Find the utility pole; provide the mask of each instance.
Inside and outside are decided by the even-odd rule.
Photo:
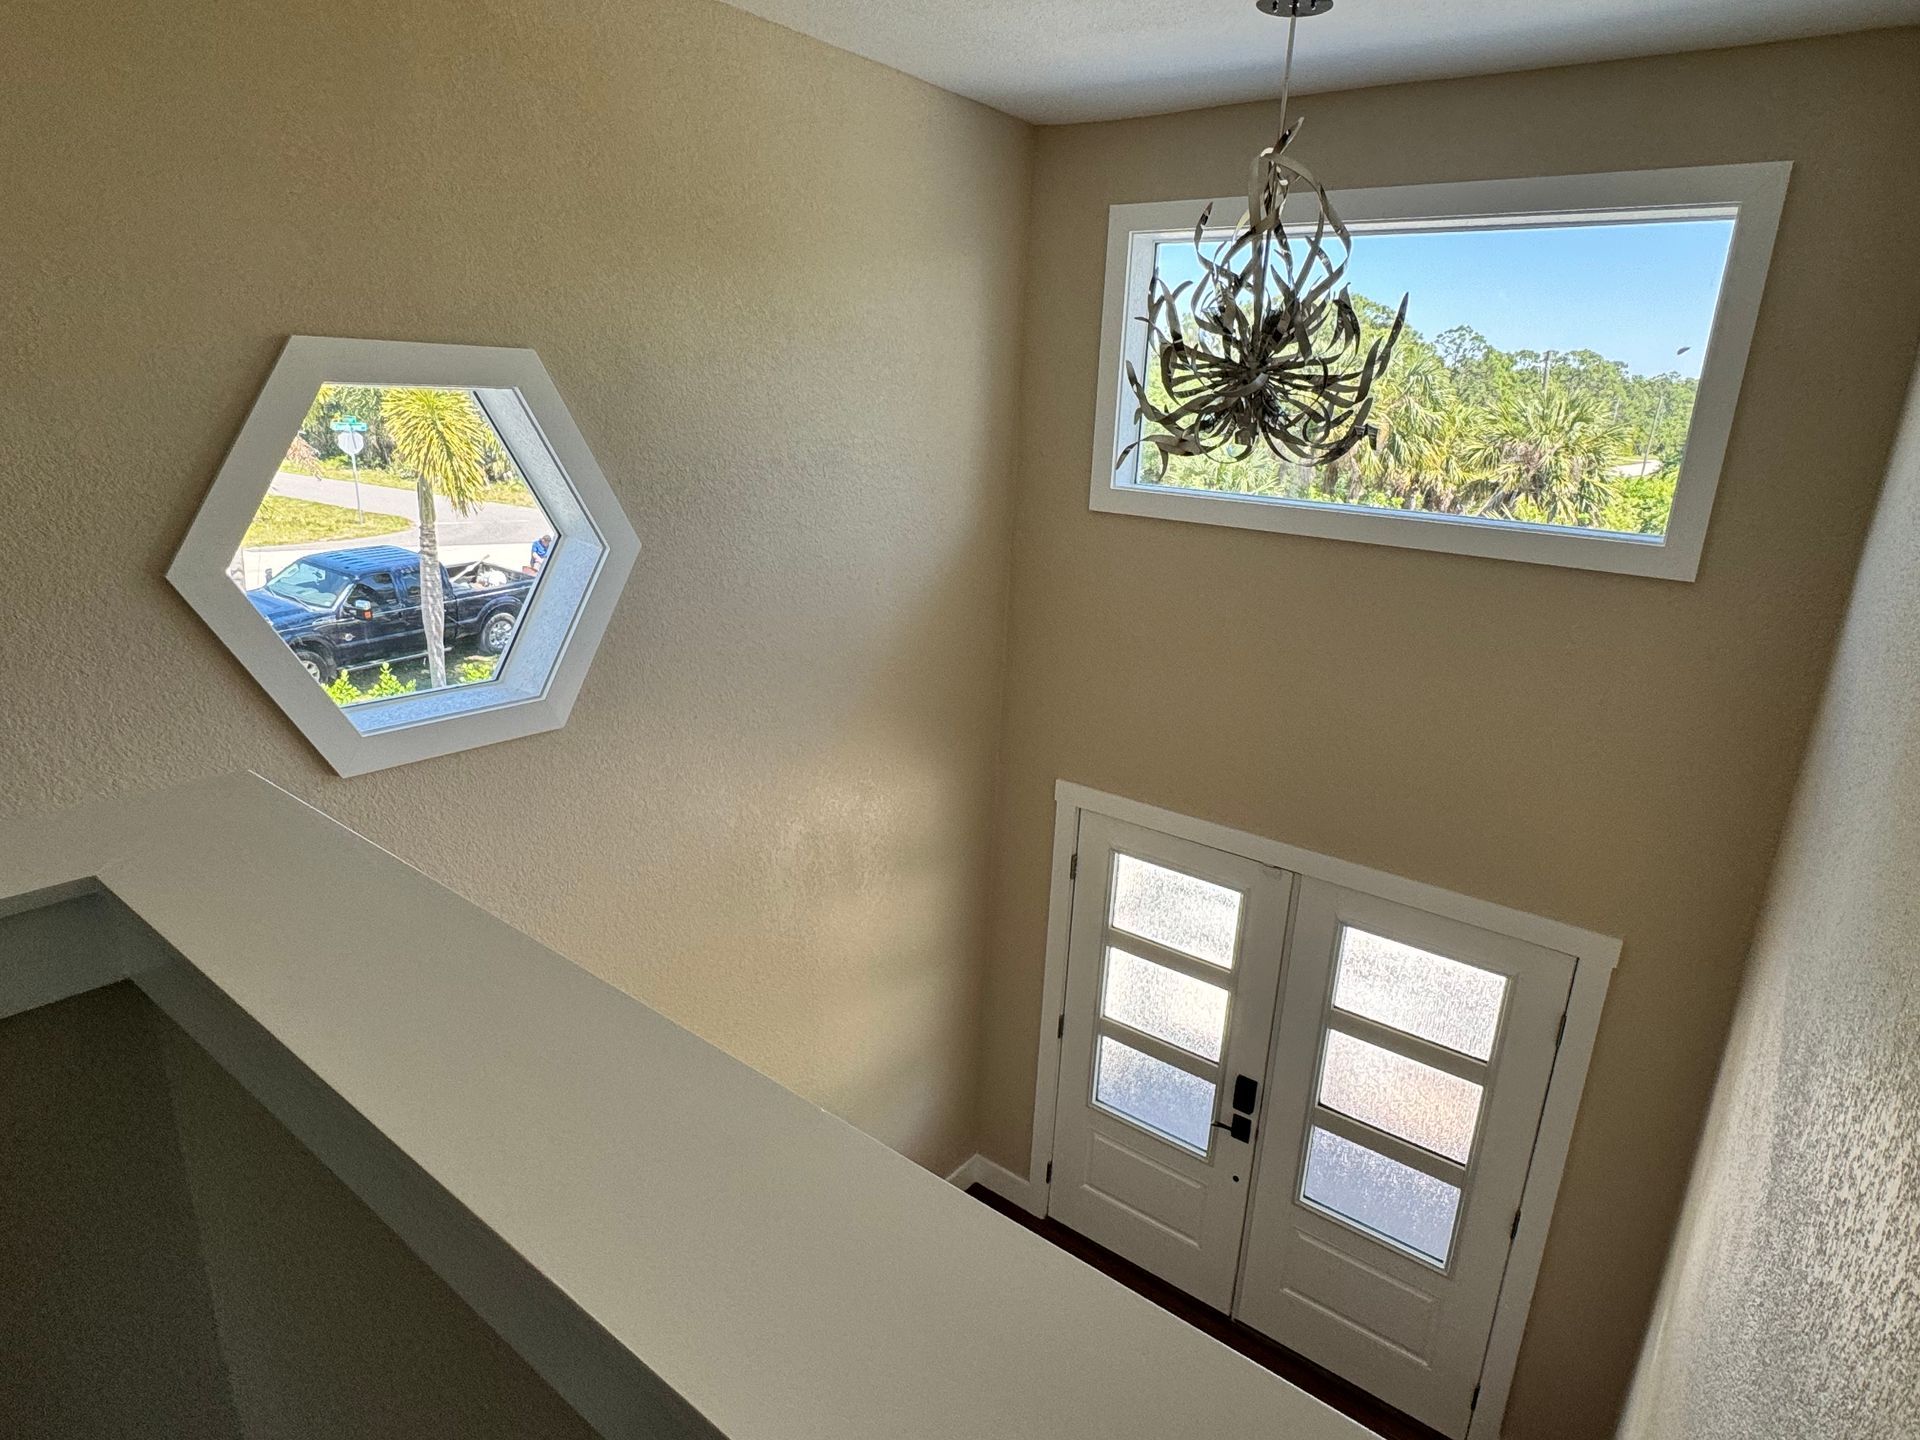
[[[1664,417],[1671,397],[1671,384],[1662,389],[1659,404],[1654,421],[1646,436],[1641,465],[1642,479],[1651,473],[1652,453],[1657,436],[1664,421]],[[1675,353],[1676,359],[1689,352],[1692,346],[1681,346]]]

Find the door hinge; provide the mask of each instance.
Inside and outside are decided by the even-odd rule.
[[[1077,879],[1078,865],[1079,858],[1077,852],[1070,857],[1069,876],[1070,879]]]
[[[1477,1383],[1470,1401],[1469,1412],[1476,1411],[1481,1392],[1481,1385]]]
[[[1517,1209],[1510,1228],[1510,1240],[1516,1238],[1522,1212]]]
[[[1563,1040],[1568,1018],[1567,1013],[1563,1012],[1563,1014],[1560,1018],[1556,1034],[1555,1047],[1558,1048]]]
[[[1056,1038],[1063,1038],[1065,1018],[1064,1012],[1058,1017],[1056,1031]]]
[[[1053,1172],[1053,1162],[1049,1161],[1047,1164],[1045,1174],[1045,1182],[1050,1184]]]

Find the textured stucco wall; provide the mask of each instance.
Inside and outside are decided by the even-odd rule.
[[[546,943],[915,1158],[944,1166],[971,1148],[986,854],[1003,648],[1015,370],[1001,335],[1017,321],[1031,133],[1016,121],[708,0],[300,0],[265,6],[9,0],[0,15],[0,523],[7,579],[0,609],[0,817],[221,772],[257,768]],[[646,546],[566,731],[346,782],[335,780],[161,578],[218,462],[288,332],[527,345],[540,350]],[[356,934],[345,895],[338,932],[289,945],[388,945],[405,937]]]
[[[1785,159],[1796,167],[1698,582],[1682,584],[1088,512],[1106,210],[1109,204],[1230,193],[1276,121],[1269,105],[1041,131],[1036,160],[995,931],[986,1016],[983,1134],[993,1158],[1024,1168],[1030,1131],[1054,780],[1067,778],[1625,938],[1506,1419],[1509,1440],[1588,1440],[1612,1432],[1656,1288],[1779,833],[1899,411],[1919,323],[1920,31],[1306,97],[1302,155],[1330,185],[1355,186]]]
[[[1621,1435],[1629,1440],[1909,1440],[1920,1433],[1920,423],[1919,383],[1865,554],[1824,705],[1783,844],[1666,1281]]]

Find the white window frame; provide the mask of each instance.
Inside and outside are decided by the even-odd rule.
[[[558,728],[566,719],[641,545],[539,357],[531,349],[293,336],[283,349],[167,572],[166,577],[339,775],[350,776]],[[322,383],[382,386],[440,386],[470,389],[554,528],[557,543],[516,625],[516,634],[496,679],[341,707],[321,688],[227,573],[234,555]]]
[[[1139,447],[1122,463],[1119,454],[1137,435],[1134,400],[1124,377],[1129,357],[1139,369],[1146,347],[1145,294],[1156,242],[1190,236],[1206,199],[1119,205],[1110,209],[1091,491],[1092,510],[1687,581],[1695,578],[1732,425],[1791,169],[1789,161],[1719,166],[1371,188],[1333,193],[1334,208],[1355,232],[1540,227],[1562,224],[1733,217],[1735,225],[1667,532],[1660,538],[1419,512],[1141,485]],[[1213,199],[1215,222],[1231,226],[1246,210],[1245,196]],[[1308,196],[1292,202],[1310,216]]]
[[[1481,1374],[1481,1395],[1466,1440],[1497,1440],[1597,1038],[1601,1014],[1623,943],[1619,939],[1061,779],[1055,786],[1055,817],[1029,1169],[1025,1180],[1002,1171],[994,1188],[1036,1216],[1047,1215],[1063,1043],[1059,1034],[1066,1007],[1068,947],[1081,819],[1087,811],[1159,831],[1301,876],[1324,881],[1572,956],[1574,973],[1565,1021],[1548,1088]]]

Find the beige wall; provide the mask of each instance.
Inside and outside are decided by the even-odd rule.
[[[17,0],[0,11],[0,520],[8,582],[0,616],[0,816],[256,767],[528,932],[917,1159],[944,1166],[971,1148],[986,856],[1004,630],[1015,374],[1002,334],[1017,320],[1031,132],[1010,119],[707,0],[558,0],[516,5],[342,0],[249,7]],[[567,730],[349,782],[335,780],[160,577],[283,339],[290,332],[529,345],[540,350],[646,545]],[[382,945],[401,937],[356,934],[345,895],[338,933],[290,943]]]
[[[1821,715],[1778,860],[1662,1295],[1621,1434],[1634,1440],[1902,1440],[1920,1434],[1920,916],[1913,885],[1920,858],[1920,391],[1918,384],[1864,559]]]
[[[1037,149],[993,958],[986,1013],[983,1136],[993,1157],[1024,1169],[1033,1089],[1053,781],[1067,778],[1625,938],[1508,1415],[1510,1440],[1579,1440],[1611,1433],[1680,1197],[1764,881],[1920,331],[1919,32],[1908,32],[1307,98],[1302,155],[1335,187],[1789,158],[1797,168],[1698,583],[1681,584],[1094,513],[1087,507],[1106,213],[1109,204],[1230,193],[1276,121],[1270,105],[1042,131]]]

